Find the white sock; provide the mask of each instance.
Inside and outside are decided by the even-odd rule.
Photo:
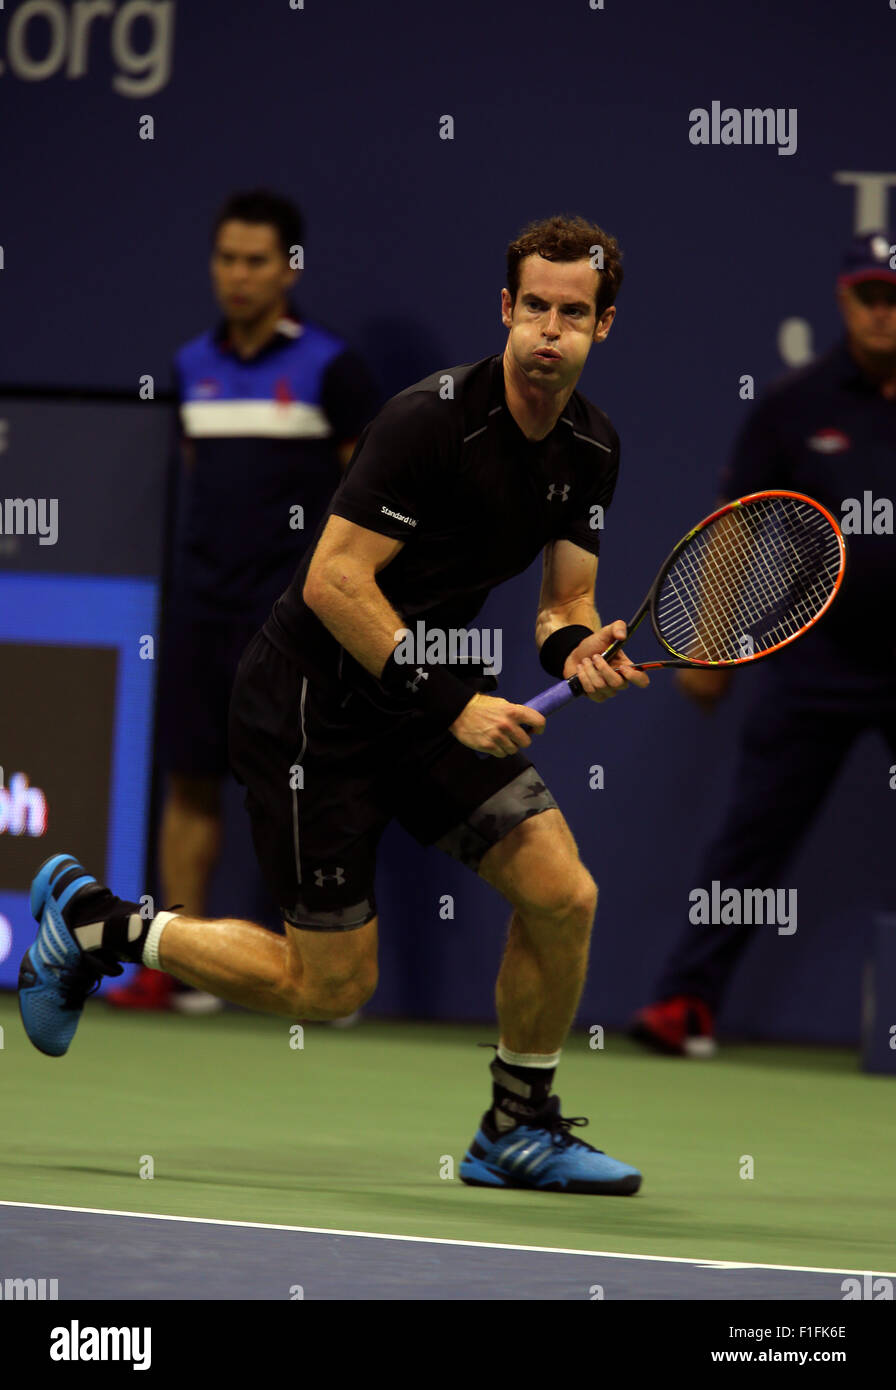
[[[178,912],[162,911],[154,916],[150,925],[144,945],[142,955],[142,962],[147,968],[162,971],[163,967],[160,962],[159,953],[159,944],[163,930],[172,919],[183,914]]]
[[[498,1042],[497,1057],[506,1064],[516,1066],[549,1069],[555,1068],[559,1062],[561,1054],[560,1050],[553,1054],[527,1054],[517,1053],[507,1049],[503,1042]]]

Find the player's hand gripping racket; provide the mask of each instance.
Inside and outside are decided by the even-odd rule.
[[[670,657],[634,665],[641,670],[669,667],[733,667],[771,655],[808,631],[830,606],[840,586],[845,568],[845,546],[839,527],[829,512],[812,498],[796,492],[774,490],[752,494],[729,503],[700,522],[673,548],[628,629],[626,643],[648,613],[657,639]],[[524,703],[546,716],[584,693],[577,677],[548,688]],[[599,655],[606,661],[623,645],[617,640]]]

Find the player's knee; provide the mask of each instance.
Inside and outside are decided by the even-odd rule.
[[[304,979],[301,994],[303,1004],[334,1018],[347,1017],[368,1002],[376,990],[379,977],[376,961],[360,963],[351,968],[329,970],[313,977]]]
[[[576,927],[589,932],[595,915],[598,896],[597,884],[584,866],[579,865],[568,886],[568,892],[562,898],[563,917]]]
[[[567,869],[558,869],[535,882],[519,905],[524,917],[527,911],[536,915],[562,921],[574,929],[589,931],[597,908],[598,888],[592,876],[582,864],[578,862]]]
[[[589,925],[593,920],[596,911],[599,893],[598,886],[590,873],[582,865],[577,886],[577,895],[575,901],[575,910]]]

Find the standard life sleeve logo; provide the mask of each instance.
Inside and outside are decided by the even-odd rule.
[[[17,78],[27,82],[46,81],[55,77],[70,80],[89,76],[90,56],[104,44],[116,68],[112,81],[113,91],[130,98],[151,95],[164,88],[171,78],[175,13],[175,0],[128,0],[116,6],[113,0],[77,0],[69,6],[61,0],[25,0],[10,7],[0,46],[0,76]]]

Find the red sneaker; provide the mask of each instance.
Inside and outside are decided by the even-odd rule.
[[[171,998],[175,981],[168,973],[153,970],[143,967],[127,985],[107,991],[103,997],[111,1005],[118,1008],[136,1010],[165,1011],[172,1009]]]
[[[632,1038],[658,1051],[668,1054],[698,1058],[709,1058],[717,1052],[717,1044],[713,1033],[714,1021],[713,1016],[706,1002],[693,997],[677,996],[647,1006],[636,1014],[628,1030]]]

